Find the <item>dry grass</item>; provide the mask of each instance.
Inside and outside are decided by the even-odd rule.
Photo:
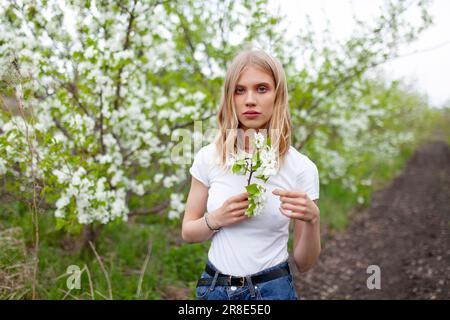
[[[2,229],[0,226],[0,299],[22,299],[27,297],[30,293],[30,280],[32,277],[34,263],[27,253],[21,228],[14,228]]]

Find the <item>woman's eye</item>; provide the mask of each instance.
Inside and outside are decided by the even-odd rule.
[[[268,88],[264,86],[261,86],[257,88],[257,91],[260,93],[264,93],[268,91]],[[236,88],[235,91],[236,94],[243,94],[245,91],[245,89],[243,88]]]
[[[264,86],[262,86],[258,88],[258,91],[261,92],[266,92],[267,90],[268,89]]]

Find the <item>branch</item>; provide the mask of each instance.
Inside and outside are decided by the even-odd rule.
[[[390,60],[387,59],[383,59],[385,60],[375,62],[371,64],[365,66],[359,69],[355,68],[356,71],[340,79],[331,86],[331,90],[330,90],[326,93],[326,97],[330,96],[346,83],[350,80],[358,76],[359,76],[368,70],[372,68],[387,62],[388,61]],[[309,115],[313,110],[317,108],[324,99],[325,98],[321,98],[319,99],[318,99],[306,110]]]
[[[120,152],[122,155],[125,154],[125,151],[117,135],[113,132],[111,132],[112,136],[114,137],[117,142],[117,144],[119,148]]]
[[[317,128],[317,126],[314,126],[309,132],[306,137],[300,144],[298,148],[298,149],[302,149],[310,139],[311,139],[315,132]]]
[[[103,155],[105,152],[105,148],[103,136],[104,133],[103,128],[103,113],[102,111],[103,107],[103,103],[102,98],[103,90],[101,90],[100,93],[100,125],[99,123],[100,129],[100,140],[102,152]]]
[[[194,124],[195,121],[199,121],[194,119],[183,123],[179,123],[175,125],[171,128],[173,130],[181,128],[184,128],[189,126],[193,124]],[[209,119],[216,114],[210,114],[206,116],[205,116],[200,119],[200,121],[204,121]]]
[[[2,203],[7,202],[18,201],[18,202],[30,204],[32,200],[16,194],[6,191],[3,189],[1,193],[2,201]],[[51,205],[44,201],[43,202],[43,198],[41,198],[39,202],[39,206],[38,207],[45,210],[53,210],[56,208],[55,207]]]
[[[81,102],[79,98],[78,91],[78,89],[75,83],[68,83],[62,86],[67,89],[68,92],[72,94],[72,98],[74,99],[76,103],[83,111],[86,115],[90,116],[89,112],[88,111],[84,105]]]
[[[143,215],[148,215],[157,214],[162,215],[162,211],[166,209],[170,204],[170,200],[167,200],[162,203],[155,206],[149,209],[145,209],[141,208],[140,209],[136,209],[132,211],[128,214],[129,217]]]
[[[53,115],[52,119],[56,126],[68,139],[72,140],[72,137],[66,128],[62,126],[58,119],[56,119]]]
[[[252,157],[250,160],[250,174],[247,182],[247,186],[249,186],[251,181],[252,176],[255,171],[253,169]]]
[[[127,50],[129,48],[130,44],[130,35],[132,30],[132,26],[135,18],[134,11],[136,3],[136,0],[130,13],[129,9],[125,10],[129,13],[129,17],[127,29],[125,39],[123,46],[123,51]],[[123,70],[125,66],[122,66],[118,71],[117,81],[116,88],[116,98],[113,103],[114,108],[116,111],[119,107],[119,103],[121,99],[121,94],[122,78],[121,78]]]
[[[225,7],[223,11],[223,15],[219,18],[219,28],[221,32],[220,35],[222,47],[225,48],[227,44],[225,37],[224,19],[226,15],[227,11]],[[225,70],[227,66],[228,61],[222,56],[221,63],[223,69]],[[226,4],[223,6],[226,7]]]
[[[141,208],[131,211],[128,215],[130,217],[141,215],[146,215],[157,214],[161,216],[162,216],[164,210],[168,208],[170,205],[170,200],[167,199],[161,203],[149,209],[145,209]],[[186,179],[182,182],[181,182],[176,191],[179,192],[187,185],[190,180]]]
[[[195,57],[195,52],[196,50],[194,45],[190,36],[190,32],[187,26],[187,23],[185,17],[181,14],[179,12],[178,16],[180,19],[181,23],[180,25],[183,31],[183,33],[184,37],[189,49],[189,54],[193,62],[193,65],[195,70],[202,78],[203,82],[205,86],[209,90],[212,95],[214,95],[214,92],[211,87],[209,83],[208,78],[204,75],[202,71],[199,63]]]
[[[69,140],[73,141],[73,138],[65,127],[60,123],[58,119],[56,119],[53,115],[52,119],[56,126]],[[83,153],[88,154],[89,152],[86,148],[82,147],[80,148]]]

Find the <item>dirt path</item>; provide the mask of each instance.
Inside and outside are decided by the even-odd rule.
[[[385,189],[374,194],[372,205],[367,210],[357,213],[347,230],[326,241],[318,262],[314,268],[306,273],[300,274],[295,270],[296,285],[300,299],[450,299],[450,147],[443,142],[431,142],[420,147],[407,163],[403,172]],[[381,289],[367,289],[367,279],[371,274],[366,273],[368,265],[379,265],[381,272]]]

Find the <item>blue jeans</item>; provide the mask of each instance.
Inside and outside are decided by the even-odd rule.
[[[224,286],[218,286],[213,283],[207,286],[197,286],[196,291],[196,299],[199,300],[296,300],[298,299],[293,282],[292,274],[287,275],[268,281],[255,284],[252,284],[250,278],[247,277],[246,285],[242,287]],[[252,275],[252,276],[266,273],[276,269],[286,268],[288,265],[288,261],[282,263]],[[215,278],[204,271],[203,271],[200,278]],[[217,272],[217,270],[210,261],[207,261],[208,265]]]

